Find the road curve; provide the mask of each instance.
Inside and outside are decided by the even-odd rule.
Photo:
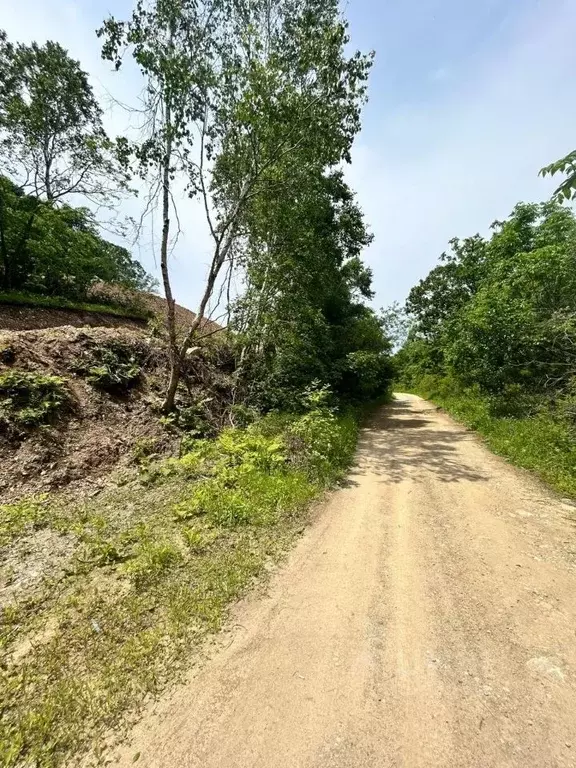
[[[249,600],[238,608],[228,646],[215,654],[194,677],[144,717],[119,755],[120,766],[131,767],[136,754],[141,768],[540,768],[576,765],[576,539],[572,504],[555,498],[530,477],[489,453],[473,436],[427,402],[410,395],[397,395],[394,403],[380,411],[362,432],[356,464],[343,488],[334,492],[283,568],[275,575],[265,598]]]

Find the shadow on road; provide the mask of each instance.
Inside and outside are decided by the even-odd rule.
[[[368,471],[381,477],[383,483],[398,483],[408,478],[418,481],[423,480],[426,474],[432,472],[440,481],[448,483],[466,481],[483,482],[489,480],[489,475],[465,463],[459,448],[460,444],[472,438],[460,429],[439,423],[428,416],[436,411],[432,408],[420,411],[407,407],[404,401],[396,401],[377,412],[363,430],[359,446],[357,463],[349,477],[349,483],[354,484],[354,475]]]

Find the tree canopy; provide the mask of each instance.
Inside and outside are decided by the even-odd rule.
[[[34,196],[23,193],[20,187],[7,178],[0,175],[0,289],[6,292],[20,291],[85,299],[90,286],[97,282],[119,284],[134,290],[151,290],[156,283],[131,256],[128,250],[101,237],[94,214],[88,208],[76,208],[63,204],[56,207],[49,201],[40,201]]]
[[[0,155],[11,178],[24,190],[43,200],[58,201],[74,195],[81,195],[100,203],[107,202],[114,193],[126,185],[127,179],[117,162],[112,143],[105,133],[102,122],[102,112],[86,73],[58,42],[49,41],[42,45],[34,42],[30,45],[9,43],[5,33],[0,31]]]
[[[452,240],[452,253],[443,256],[440,264],[410,292],[406,307],[412,318],[411,336],[399,356],[405,377],[414,381],[429,373],[448,376],[465,386],[476,386],[488,394],[521,391],[552,394],[569,390],[576,382],[576,219],[573,210],[553,201],[540,204],[518,204],[508,219],[492,224],[493,234],[488,240],[477,236],[462,241]]]

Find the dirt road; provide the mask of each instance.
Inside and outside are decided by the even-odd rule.
[[[335,493],[274,580],[266,597],[240,606],[227,647],[219,651],[191,681],[144,718],[120,758],[126,768],[140,752],[137,765],[149,768],[417,768],[462,768],[576,766],[576,531],[570,519],[575,507],[554,498],[528,477],[492,455],[472,436],[425,401],[401,394],[393,405],[382,411],[362,434],[357,463],[345,487]]]

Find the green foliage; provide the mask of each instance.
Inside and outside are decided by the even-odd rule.
[[[360,350],[355,352],[349,352],[344,361],[340,386],[340,391],[352,401],[366,402],[377,398],[385,394],[393,377],[393,367],[389,355],[378,352]]]
[[[349,463],[355,446],[357,431],[353,416],[339,417],[323,404],[329,394],[325,389],[306,392],[303,399],[315,407],[303,416],[279,416],[271,414],[246,428],[225,430],[216,440],[209,443],[201,441],[192,452],[179,460],[207,478],[195,487],[191,495],[175,506],[174,512],[179,521],[200,517],[208,519],[211,524],[224,526],[247,525],[269,525],[300,507],[317,492],[318,488],[333,481]]]
[[[316,179],[314,168],[303,161],[300,166],[287,168],[288,181],[300,190],[290,198],[279,188],[278,199],[269,194],[250,215],[254,234],[250,253],[249,284],[247,292],[236,304],[233,324],[240,331],[241,361],[238,374],[250,402],[265,410],[272,408],[295,410],[298,406],[299,393],[315,379],[331,386],[337,398],[353,402],[376,397],[384,393],[390,385],[391,371],[388,363],[390,346],[381,321],[361,300],[371,297],[371,273],[360,261],[358,254],[371,240],[353,196],[339,172]],[[271,237],[282,243],[282,248],[271,248],[266,242]]]
[[[0,427],[9,432],[18,432],[25,428],[33,427],[46,423],[61,411],[68,399],[64,379],[55,376],[12,369],[0,374]]]
[[[337,0],[273,0],[267,3],[230,0],[207,0],[178,2],[140,2],[126,22],[108,18],[99,33],[103,39],[103,56],[121,68],[125,50],[129,50],[148,82],[146,108],[152,130],[138,143],[122,142],[126,162],[134,162],[143,176],[162,172],[162,206],[166,211],[161,254],[166,293],[170,290],[166,252],[170,185],[181,174],[191,195],[202,196],[214,248],[199,312],[203,314],[226,264],[246,274],[246,291],[235,304],[233,322],[239,341],[238,385],[248,405],[260,410],[297,408],[298,393],[314,379],[320,379],[345,399],[355,400],[388,387],[386,377],[370,386],[359,386],[353,375],[345,377],[347,354],[360,351],[385,354],[387,344],[380,324],[362,302],[371,297],[371,272],[360,261],[361,249],[371,242],[360,210],[339,166],[349,161],[352,143],[358,131],[372,56],[350,51],[348,29]],[[179,377],[179,357],[172,352],[172,383]],[[175,389],[169,387],[164,409],[172,410]],[[193,325],[183,351],[198,328]]]
[[[58,206],[24,193],[5,176],[0,176],[0,286],[4,292],[38,294],[48,297],[60,296],[67,299],[86,300],[90,287],[96,282],[118,284],[134,290],[151,290],[154,286],[154,282],[124,248],[103,239],[99,234],[94,214],[86,208],[75,208],[65,205]]]
[[[45,504],[47,497],[43,495],[39,496],[27,498],[12,504],[0,505],[0,547],[9,544],[11,540],[19,535],[30,525],[37,527],[41,527],[45,521],[46,513],[46,508]]]
[[[554,202],[540,204],[518,204],[507,221],[494,223],[491,239],[476,238],[453,242],[453,253],[410,293],[407,305],[414,321],[407,342],[395,357],[402,385],[434,399],[462,421],[485,436],[492,449],[531,470],[563,492],[576,493],[576,452],[574,448],[573,391],[576,371],[576,219],[573,211]]]
[[[563,200],[573,200],[576,196],[576,151],[573,151],[564,157],[546,166],[539,171],[544,178],[547,174],[553,176],[559,173],[565,174],[567,177],[558,187],[554,192],[554,196],[559,203]]]
[[[313,479],[323,482],[328,482],[336,476],[350,463],[357,438],[357,427],[353,416],[337,416],[333,411],[323,408],[313,410],[294,421],[287,430],[287,440],[291,449],[293,464],[307,472]]]
[[[132,453],[134,460],[138,463],[144,463],[157,453],[158,447],[158,439],[154,437],[145,437],[137,439],[132,448]]]
[[[58,43],[51,41],[42,46],[34,42],[30,45],[9,43],[4,32],[0,31],[0,151],[10,175],[37,198],[56,201],[70,194],[80,194],[105,203],[115,191],[126,186],[126,177],[120,170],[102,124],[102,111],[95,97],[87,75]]]
[[[99,345],[83,352],[82,356],[75,363],[75,370],[81,375],[85,376],[87,381],[95,387],[114,393],[125,393],[139,382],[142,370],[141,362],[132,348],[120,342],[111,342],[105,345]]]
[[[552,202],[540,205],[519,204],[507,221],[494,223],[494,233],[489,241],[468,240],[466,248],[457,243],[452,254],[411,292],[407,305],[414,322],[408,342],[398,356],[404,380],[409,384],[428,372],[450,375],[466,386],[478,385],[482,391],[496,395],[513,384],[529,392],[552,393],[566,388],[576,372],[576,270],[576,222],[573,212]]]
[[[177,519],[182,520],[203,516],[213,525],[225,526],[248,525],[271,525],[277,521],[278,516],[293,512],[315,495],[315,489],[306,476],[295,472],[265,472],[252,467],[242,467],[241,470],[221,474],[199,485],[186,500],[176,505],[174,512]]]
[[[137,586],[141,587],[161,577],[163,573],[169,570],[182,561],[183,557],[182,553],[175,543],[170,541],[159,541],[144,540],[138,546],[133,556],[126,565],[125,570],[134,581]]]

